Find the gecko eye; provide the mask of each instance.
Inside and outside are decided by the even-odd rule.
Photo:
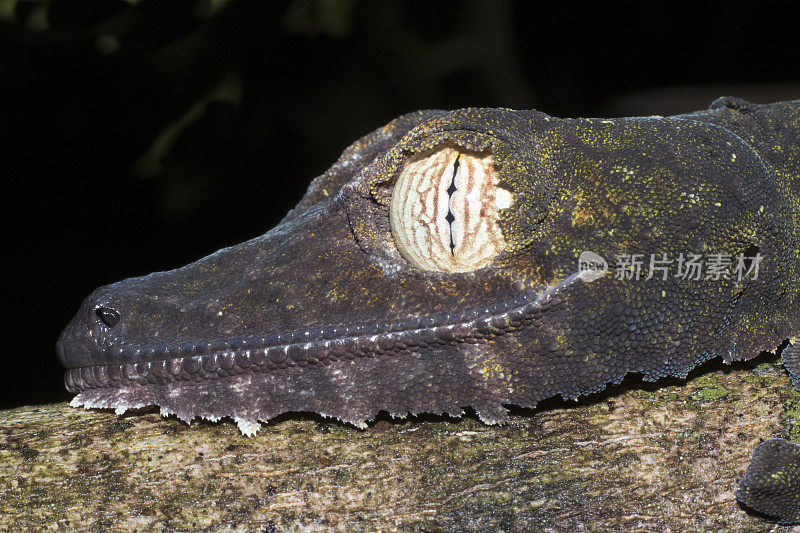
[[[511,192],[498,186],[497,175],[491,155],[482,155],[446,146],[421,155],[410,162],[401,173],[394,187],[390,207],[390,226],[398,249],[405,259],[420,269],[447,272],[467,272],[486,266],[506,245],[498,224],[499,210],[510,207],[512,198]]]

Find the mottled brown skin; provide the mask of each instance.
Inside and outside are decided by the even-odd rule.
[[[396,416],[422,412],[461,414],[470,405],[487,424],[504,422],[509,404],[531,407],[554,394],[572,398],[600,390],[634,372],[651,381],[667,375],[680,376],[713,356],[728,362],[750,358],[800,334],[800,256],[800,100],[761,106],[723,97],[708,110],[679,116],[612,119],[557,119],[536,111],[477,109],[419,112],[403,116],[353,144],[335,165],[312,183],[303,199],[278,226],[261,237],[218,252],[177,270],[130,279],[95,290],[59,339],[58,349],[76,405],[123,409],[155,405],[184,419],[232,417],[249,433],[261,422],[287,411],[311,411],[361,425],[382,410]],[[513,205],[501,212],[499,223],[507,245],[489,266],[472,272],[448,274],[419,270],[405,261],[392,240],[388,211],[394,180],[413,155],[447,144],[493,157],[501,185],[514,193]],[[618,281],[612,273],[587,284],[576,275],[578,255],[587,249],[611,260],[617,254],[760,253],[763,258],[757,279],[686,280],[679,277]],[[800,366],[791,346],[783,360],[794,377],[800,376]],[[778,507],[758,507],[739,493],[752,508],[785,520]],[[788,486],[795,506],[800,494]]]

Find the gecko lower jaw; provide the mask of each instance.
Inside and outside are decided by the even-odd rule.
[[[71,342],[68,335],[62,336],[58,344],[60,361],[66,366],[65,383],[68,390],[75,393],[98,388],[168,383],[178,381],[203,381],[250,373],[276,372],[291,367],[329,365],[336,360],[375,357],[402,357],[403,353],[414,352],[432,346],[458,343],[483,344],[498,336],[508,334],[534,320],[541,319],[544,312],[560,304],[557,294],[567,286],[579,280],[576,274],[554,287],[526,291],[514,300],[484,308],[457,313],[415,317],[390,325],[384,323],[300,331],[241,339],[154,346],[136,346],[129,344],[97,345],[100,355],[87,353],[86,343]]]

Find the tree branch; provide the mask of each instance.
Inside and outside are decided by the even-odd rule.
[[[760,437],[797,436],[798,422],[793,419],[800,402],[775,356],[735,367],[707,366],[688,382],[644,384],[635,380],[576,404],[554,400],[533,411],[517,410],[506,427],[484,426],[473,416],[458,420],[424,417],[404,421],[380,420],[364,430],[309,416],[284,417],[264,427],[255,439],[241,436],[233,423],[194,423],[190,426],[149,412],[118,417],[111,412],[75,409],[63,404],[0,411],[0,529],[135,529],[350,530],[394,529],[451,530],[714,530],[763,531],[770,525],[742,511],[732,494]]]

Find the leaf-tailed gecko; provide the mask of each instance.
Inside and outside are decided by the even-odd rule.
[[[712,357],[742,361],[792,340],[780,355],[796,386],[800,388],[800,271],[800,100],[763,105],[722,97],[707,110],[677,116],[604,119],[558,119],[534,110],[484,109],[415,112],[401,117],[355,142],[328,171],[313,181],[304,197],[279,225],[258,238],[222,250],[179,269],[129,279],[97,289],[86,299],[56,346],[76,406],[127,409],[154,405],[183,419],[232,417],[246,435],[256,433],[260,423],[287,411],[313,411],[362,427],[381,410],[396,416],[422,412],[460,414],[469,405],[486,424],[505,422],[508,404],[530,407],[555,394],[568,398],[594,393],[634,372],[648,380],[682,375]],[[767,440],[757,451],[737,494],[744,504],[784,522],[800,521],[800,459],[795,445]]]

